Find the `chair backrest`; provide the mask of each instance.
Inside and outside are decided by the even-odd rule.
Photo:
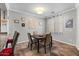
[[[46,37],[44,42],[46,45],[50,43],[52,38],[51,33],[47,34],[46,33]]]
[[[31,35],[32,34],[28,33],[28,38],[30,43],[33,42],[32,39]]]
[[[17,31],[15,31],[13,37],[13,39],[16,35]]]
[[[8,44],[10,43],[12,48],[13,43],[13,40],[16,36],[17,31],[15,31],[13,36],[12,40],[7,40],[5,48],[8,48]]]
[[[18,39],[19,35],[19,34],[16,30],[15,32],[15,36],[13,38],[12,49],[14,53],[14,49]]]

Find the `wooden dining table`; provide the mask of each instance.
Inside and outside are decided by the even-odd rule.
[[[37,51],[39,54],[39,42],[41,39],[41,41],[45,39],[45,35],[32,35],[33,38],[37,40]]]

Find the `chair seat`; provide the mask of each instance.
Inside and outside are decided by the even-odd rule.
[[[11,55],[12,51],[12,48],[7,48],[3,49],[0,53],[0,56],[7,56]]]
[[[1,52],[6,53],[11,53],[12,52],[12,48],[6,48],[1,51]]]

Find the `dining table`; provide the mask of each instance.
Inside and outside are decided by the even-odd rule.
[[[39,42],[44,40],[45,39],[45,35],[32,35],[33,38],[37,40],[37,51],[39,54]]]

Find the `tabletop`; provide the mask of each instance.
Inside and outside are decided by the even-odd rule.
[[[45,38],[45,35],[32,35],[32,37],[38,39]]]

